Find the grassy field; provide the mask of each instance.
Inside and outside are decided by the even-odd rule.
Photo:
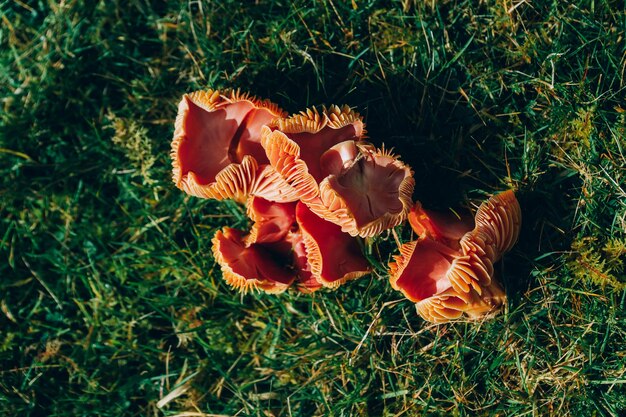
[[[623,1],[596,0],[571,2],[507,0],[375,1],[128,1],[3,1],[0,6],[0,415],[7,416],[400,416],[430,415],[455,416],[623,416],[626,411],[626,7]],[[525,215],[520,242],[496,269],[508,287],[509,303],[502,314],[487,321],[429,325],[417,316],[413,305],[388,285],[384,268],[334,292],[238,295],[223,283],[210,251],[213,232],[224,225],[245,228],[247,220],[239,205],[188,197],[171,184],[169,150],[178,100],[183,93],[207,87],[236,87],[273,100],[291,113],[318,104],[349,104],[364,115],[372,142],[394,148],[415,171],[415,197],[430,207],[475,206],[491,193],[514,187]],[[384,266],[397,248],[388,234],[368,243],[372,256]],[[396,231],[408,239],[407,225]]]

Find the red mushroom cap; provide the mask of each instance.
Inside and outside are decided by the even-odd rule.
[[[177,187],[188,193],[199,197],[220,199],[231,198],[242,201],[261,183],[267,188],[267,180],[258,177],[261,172],[267,177],[268,171],[258,167],[269,162],[260,144],[261,127],[284,114],[276,105],[266,100],[261,100],[249,95],[230,90],[221,93],[216,90],[198,91],[184,95],[179,105],[171,153],[173,170],[173,179]]]
[[[251,289],[257,289],[269,292],[279,292],[294,284],[300,292],[314,292],[323,286],[335,287],[344,282],[370,272],[366,261],[361,254],[358,242],[347,234],[341,232],[339,227],[319,218],[301,203],[276,203],[254,196],[248,199],[247,211],[253,223],[250,233],[246,237],[242,231],[226,228],[216,234],[213,240],[213,249],[215,257],[222,269],[224,277],[228,284],[245,292]]]
[[[386,149],[378,150],[371,145],[362,142],[346,141],[332,147],[321,157],[322,165],[328,174],[320,184],[320,198],[305,201],[318,215],[340,226],[343,231],[355,236],[367,237],[376,235],[403,222],[412,206],[412,197],[414,182],[412,170]]]
[[[370,272],[369,264],[362,254],[360,247],[356,239],[341,231],[340,227],[321,218],[314,213],[304,203],[298,202],[296,209],[296,217],[304,244],[307,258],[314,278],[324,286],[334,288],[349,280],[360,277]]]
[[[284,181],[297,190],[298,198],[309,206],[318,215],[340,226],[343,231],[355,236],[368,237],[399,224],[404,220],[412,204],[411,197],[414,184],[411,170],[389,152],[375,149],[372,145],[362,142],[364,132],[363,123],[359,115],[346,107],[333,106],[320,113],[313,109],[286,119],[278,119],[263,128],[261,141],[271,165]]]
[[[283,292],[294,282],[296,275],[289,261],[291,257],[291,246],[282,241],[269,243],[259,243],[247,244],[242,232],[228,227],[217,232],[212,241],[214,256],[221,268],[223,277],[229,285],[243,292],[259,289],[269,293]]]

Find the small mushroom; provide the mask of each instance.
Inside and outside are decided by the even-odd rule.
[[[299,238],[293,234],[297,231],[295,211],[296,203],[285,203],[271,202],[260,197],[253,196],[248,198],[246,205],[247,213],[253,222],[250,232],[246,235],[241,231],[227,227],[217,232],[213,240],[213,250],[214,256],[221,268],[224,279],[231,286],[245,293],[251,290],[260,290],[270,293],[281,292],[285,290],[300,278],[300,271],[294,251],[294,243]]]
[[[220,199],[231,198],[243,202],[251,193],[282,201],[297,200],[292,191],[268,165],[268,161],[260,142],[261,127],[284,114],[280,108],[268,100],[261,100],[248,94],[230,90],[222,92],[215,90],[207,90],[185,94],[179,104],[171,152],[173,171],[173,180],[177,187],[189,194],[200,197]]]
[[[284,291],[296,280],[296,275],[291,265],[291,246],[284,241],[256,243],[249,243],[242,231],[226,227],[216,233],[212,241],[214,257],[221,268],[223,277],[227,284],[245,293],[251,290],[262,290],[269,293],[279,293]]]
[[[386,150],[378,150],[370,144],[362,141],[364,130],[360,116],[347,107],[333,107],[320,113],[315,110],[310,110],[286,119],[279,119],[263,128],[261,143],[265,150],[271,165],[284,180],[298,191],[298,197],[318,215],[340,226],[344,232],[354,236],[368,237],[401,223],[406,217],[412,203],[411,199],[414,183],[411,169]]]
[[[439,322],[459,317],[464,313],[474,318],[482,315],[505,303],[505,295],[499,283],[493,280],[493,264],[501,258],[502,254],[510,249],[518,238],[521,221],[521,211],[513,192],[507,191],[492,197],[479,207],[473,227],[467,218],[455,218],[424,210],[418,201],[409,215],[411,225],[420,238],[401,246],[400,252],[389,265],[391,285],[417,304],[418,313],[427,320]]]
[[[340,226],[344,232],[363,237],[374,236],[403,222],[412,204],[412,195],[414,186],[413,171],[390,152],[384,149],[379,150],[363,142],[346,141],[334,146],[322,156],[322,164],[325,169],[326,176],[319,186],[320,190],[320,197],[307,203],[320,216]]]

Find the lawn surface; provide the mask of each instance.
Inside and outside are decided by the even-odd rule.
[[[624,1],[338,1],[114,1],[3,1],[0,13],[0,416],[193,416],[526,415],[623,416],[626,411],[626,19]],[[321,104],[349,104],[364,115],[371,141],[391,147],[415,170],[415,197],[428,207],[476,206],[489,195],[510,188],[516,189],[525,218],[519,243],[496,269],[506,284],[510,300],[504,312],[491,320],[430,326],[417,316],[413,305],[388,285],[384,267],[398,247],[389,233],[367,243],[372,258],[381,264],[373,274],[332,292],[239,295],[224,284],[211,254],[211,237],[221,226],[248,227],[239,205],[188,197],[171,184],[169,150],[177,104],[183,93],[209,87],[235,87],[271,99],[290,112]],[[408,226],[396,228],[403,240],[411,238]]]

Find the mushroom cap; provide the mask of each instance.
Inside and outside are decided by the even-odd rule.
[[[390,282],[393,288],[401,291],[410,300],[416,302],[417,311],[425,320],[437,323],[459,318],[464,314],[475,318],[492,311],[503,304],[506,297],[499,284],[494,281],[480,262],[476,263],[467,255],[460,254],[439,242],[426,237],[410,242],[401,247],[401,254],[395,257],[395,262],[390,263]]]
[[[237,91],[227,90],[222,93],[216,90],[206,90],[185,94],[179,104],[171,152],[173,171],[173,180],[176,186],[189,194],[205,198],[233,198],[242,202],[257,183],[257,173],[259,166],[268,162],[260,142],[261,126],[284,114],[275,104]]]
[[[318,215],[340,226],[344,232],[354,236],[368,237],[376,235],[403,222],[412,206],[412,197],[414,182],[412,170],[386,149],[377,150],[370,144],[348,141],[337,144],[322,155],[322,165],[328,176],[320,183],[320,198],[305,201]]]
[[[282,203],[269,201],[257,196],[251,196],[246,203],[247,212],[253,223],[249,234],[245,237],[243,231],[227,228],[217,233],[213,240],[213,249],[215,257],[222,269],[224,278],[229,285],[245,292],[254,289],[271,293],[280,292],[295,284],[299,291],[309,293],[315,291],[323,286],[321,281],[313,273],[306,247],[305,239],[299,228],[296,218],[296,202]]]
[[[340,227],[319,217],[300,201],[296,207],[296,216],[312,275],[319,283],[327,287],[335,288],[349,280],[358,278],[370,272],[369,264],[362,254],[357,240],[342,231]]]
[[[518,239],[521,226],[521,209],[513,191],[508,190],[493,196],[481,204],[475,215],[473,220],[467,215],[460,215],[455,212],[445,213],[440,213],[422,208],[421,202],[417,201],[408,216],[412,229],[420,236],[425,236],[443,243],[455,249],[462,247],[464,251],[470,251],[480,253],[490,258],[491,263],[497,262],[504,253],[509,251]]]
[[[320,159],[323,153],[336,144],[348,140],[360,141],[365,133],[364,124],[359,114],[353,111],[347,106],[339,107],[334,105],[328,108],[323,108],[321,114],[316,108],[312,108],[287,118],[277,119],[262,128],[261,143],[265,151],[270,164],[287,183],[297,190],[298,198],[305,201],[315,198],[320,194],[318,185],[323,176],[320,164]]]
[[[492,265],[501,258],[502,254],[510,249],[518,238],[521,222],[521,210],[512,189],[493,196],[481,204],[475,216],[474,227],[470,230],[472,222],[465,216],[450,216],[423,209],[417,201],[409,216],[410,223],[415,232],[444,244],[454,250],[460,251],[464,258],[458,262],[458,271],[451,278],[452,286],[461,293],[467,293],[472,289],[481,294],[482,288],[491,285],[494,269]]]
[[[251,290],[262,290],[269,293],[277,293],[285,291],[295,280],[296,275],[289,261],[284,262],[291,259],[291,246],[283,241],[268,243],[257,243],[247,244],[242,231],[227,227],[217,232],[212,240],[213,246],[213,255],[221,268],[223,277],[227,284],[245,293]]]

